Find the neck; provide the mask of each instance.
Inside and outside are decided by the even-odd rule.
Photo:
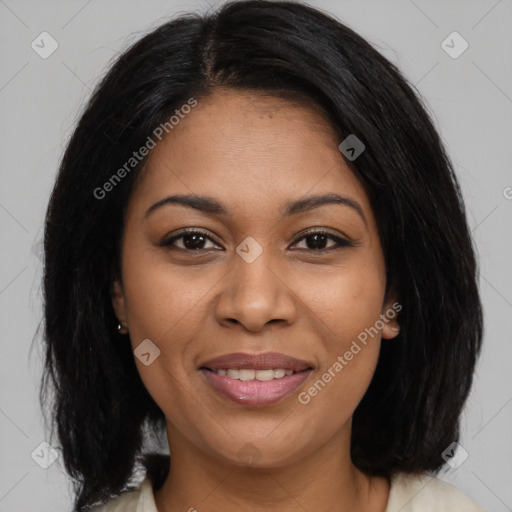
[[[276,510],[283,512],[301,512],[305,510],[326,511],[343,511],[348,510],[385,512],[389,493],[389,481],[382,477],[371,477],[364,474],[353,465],[350,458],[350,435],[341,435],[331,440],[314,452],[279,467],[243,466],[216,456],[207,454],[181,435],[179,431],[168,426],[168,438],[174,441],[170,443],[171,463],[169,475],[161,488],[155,492],[155,501],[158,512],[190,511],[207,512],[222,510],[249,510],[253,512]]]

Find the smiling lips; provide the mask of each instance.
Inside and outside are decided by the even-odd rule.
[[[312,371],[312,365],[305,361],[275,352],[267,352],[262,354],[234,353],[225,355],[206,361],[200,365],[200,370],[212,387],[226,397],[237,403],[252,406],[264,406],[272,404],[291,394],[296,388],[300,386]]]

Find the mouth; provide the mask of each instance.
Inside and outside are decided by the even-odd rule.
[[[223,397],[242,405],[258,407],[267,406],[278,402],[291,395],[307,378],[313,370],[313,366],[306,361],[277,353],[268,352],[261,354],[250,354],[244,353],[228,354],[202,363],[199,369],[210,386]]]

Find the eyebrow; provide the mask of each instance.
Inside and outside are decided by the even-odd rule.
[[[339,204],[350,208],[359,214],[366,226],[367,221],[362,208],[359,203],[348,197],[332,193],[311,196],[288,202],[281,211],[283,217],[294,215],[320,207],[329,204]],[[171,205],[176,204],[197,210],[207,214],[225,216],[229,216],[230,212],[217,200],[207,196],[187,195],[178,195],[169,196],[162,199],[151,206],[146,212],[145,219],[154,211],[166,205]]]

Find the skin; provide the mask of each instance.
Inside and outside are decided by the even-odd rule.
[[[134,358],[144,384],[165,415],[172,469],[162,488],[154,493],[158,512],[196,509],[200,512],[224,510],[263,511],[384,511],[388,500],[389,480],[379,477],[369,477],[357,469],[350,460],[351,417],[370,384],[377,362],[382,338],[390,339],[397,335],[397,320],[390,321],[306,406],[298,402],[297,393],[308,390],[349,348],[358,335],[392,307],[396,297],[385,297],[385,263],[375,220],[367,194],[338,149],[339,138],[321,114],[313,108],[255,93],[219,89],[199,103],[153,150],[127,207],[122,246],[121,278],[113,284],[112,301],[118,320],[128,326],[132,348],[149,338],[162,352],[149,366]],[[198,369],[201,362],[226,353],[277,351],[308,361],[314,369],[306,381],[293,395],[267,407],[248,407],[231,402],[212,388]],[[359,204],[365,219],[347,205],[329,204],[284,218],[280,210],[289,201],[326,192],[344,195]],[[170,194],[197,194],[214,198],[227,208],[229,215],[210,214],[179,205],[164,205],[146,216],[147,209]],[[182,248],[191,237],[175,240],[174,247],[157,245],[183,228],[199,228],[207,233],[202,252]],[[301,232],[314,227],[355,244],[322,253],[316,248],[337,248],[337,242],[329,238],[321,246]],[[254,237],[264,252],[250,264],[236,253],[236,248],[246,237]],[[259,455],[250,461],[241,458],[238,452],[251,443]]]

